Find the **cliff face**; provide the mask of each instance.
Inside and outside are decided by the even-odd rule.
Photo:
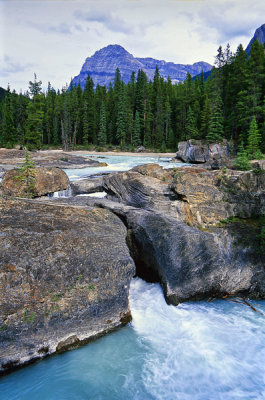
[[[259,42],[259,43],[264,44],[265,42],[265,24],[263,24],[256,30],[254,35],[250,42],[249,43],[246,49],[246,51],[249,55],[250,53],[250,52],[252,44],[256,38]]]
[[[133,70],[137,74],[139,69],[142,69],[147,75],[148,79],[152,79],[155,72],[156,66],[158,66],[161,76],[165,79],[167,79],[169,75],[171,79],[174,82],[184,81],[188,72],[193,76],[198,75],[199,73],[211,70],[212,66],[210,64],[203,62],[198,62],[191,65],[176,64],[151,58],[136,58],[122,47],[118,45],[110,45],[98,51],[92,56],[87,58],[81,70],[80,74],[73,79],[73,86],[77,85],[79,81],[83,89],[88,75],[93,79],[95,85],[105,85],[108,87],[110,83],[113,83],[116,69],[119,68],[124,82],[128,83],[131,77]]]

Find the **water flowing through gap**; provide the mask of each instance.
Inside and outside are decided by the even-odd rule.
[[[219,300],[209,303],[205,302],[194,302],[182,304],[177,307],[167,305],[165,301],[159,284],[149,284],[137,277],[132,283],[130,290],[130,303],[133,319],[131,324],[120,330],[82,348],[52,357],[2,378],[0,382],[0,399],[65,400],[69,399],[122,400],[126,399],[141,400],[233,400],[237,399],[250,400],[261,400],[265,398],[264,378],[265,374],[265,318],[243,305]],[[261,311],[265,312],[265,301],[254,302]]]

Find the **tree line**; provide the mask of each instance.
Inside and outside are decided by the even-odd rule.
[[[29,91],[25,94],[13,92],[8,88],[4,98],[0,103],[0,146],[10,148],[16,145],[25,146],[30,149],[39,149],[45,146],[62,146],[65,150],[81,146],[88,147],[92,145],[103,148],[110,145],[133,150],[139,145],[163,151],[167,149],[176,150],[178,142],[190,139],[199,139],[211,142],[221,142],[224,138],[234,143],[235,147],[247,152],[253,157],[265,151],[265,60],[264,47],[256,40],[253,44],[249,56],[240,44],[236,51],[233,55],[228,44],[225,50],[220,46],[218,50],[214,68],[206,81],[203,74],[193,79],[189,73],[183,83],[173,84],[169,77],[166,81],[161,77],[157,67],[153,81],[148,81],[146,74],[140,69],[137,74],[133,72],[127,85],[122,80],[120,70],[116,70],[114,83],[107,88],[99,85],[95,88],[92,78],[88,76],[84,90],[78,85],[56,91],[49,82],[46,92],[42,90],[42,83],[34,75],[34,81],[29,81]]]

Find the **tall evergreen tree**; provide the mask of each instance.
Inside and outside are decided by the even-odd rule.
[[[94,84],[92,78],[88,75],[85,86],[83,96],[83,139],[84,143],[96,143],[96,128],[95,113],[96,115],[95,103]]]
[[[31,97],[31,101],[29,103],[27,107],[27,113],[28,117],[25,126],[25,141],[27,146],[29,150],[34,149],[40,149],[42,143],[43,133],[43,119],[44,113],[43,109],[44,103],[44,96],[41,92],[41,86],[42,82],[37,80],[36,74],[34,74],[34,82],[30,81],[29,84],[29,92]]]
[[[197,139],[198,137],[198,131],[195,120],[193,111],[191,107],[189,106],[187,114],[186,124],[185,128],[186,134],[185,133],[186,139]]]
[[[2,112],[2,118],[1,141],[1,145],[9,147],[13,147],[16,142],[16,133],[14,117],[13,106],[11,97],[12,97],[9,86],[8,86],[6,95],[5,95]]]
[[[261,151],[260,150],[261,136],[259,132],[256,119],[255,115],[252,119],[249,130],[248,137],[247,153],[250,159],[254,159],[256,158],[258,159],[262,157]]]
[[[121,147],[124,147],[126,138],[126,104],[125,91],[125,87],[124,83],[122,83],[120,89],[117,108],[117,117],[116,126],[117,130],[116,133],[116,137]]]
[[[210,104],[209,99],[207,94],[206,93],[204,100],[203,106],[201,114],[200,129],[200,134],[201,138],[205,139],[208,135],[209,131],[210,111]]]
[[[100,111],[100,121],[98,139],[98,144],[101,146],[105,146],[107,142],[106,123],[106,116],[105,105],[103,101],[102,100]]]
[[[132,144],[132,145],[136,147],[140,145],[141,144],[140,137],[140,120],[139,113],[137,110],[135,116],[133,131]]]
[[[223,115],[222,102],[221,97],[219,93],[218,92],[216,96],[213,100],[213,102],[210,116],[209,127],[209,131],[206,137],[207,140],[212,143],[222,141],[224,132],[224,125],[223,127],[224,122]]]

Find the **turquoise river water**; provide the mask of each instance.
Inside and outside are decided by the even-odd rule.
[[[126,171],[138,165],[143,164],[157,163],[165,168],[170,168],[183,166],[187,166],[189,164],[179,163],[173,163],[169,162],[170,158],[166,157],[146,157],[134,155],[134,156],[108,155],[101,156],[89,155],[86,154],[85,157],[89,158],[93,158],[100,162],[105,162],[109,165],[106,167],[90,167],[79,169],[66,169],[65,171],[69,177],[70,180],[76,180],[93,175],[101,173],[108,173],[113,172]]]
[[[130,285],[130,303],[133,319],[132,323],[116,332],[82,348],[49,358],[13,373],[0,379],[0,396],[1,400],[166,400],[265,400],[265,318],[244,305],[218,300],[211,302],[191,302],[174,307],[166,304],[159,284],[149,284],[136,277]],[[265,301],[254,302],[260,311],[265,312]]]
[[[136,277],[130,286],[130,304],[133,320],[129,325],[88,345],[61,355],[51,357],[30,366],[26,367],[0,379],[0,400],[228,400],[265,400],[265,317],[245,305],[221,300],[185,303],[175,307],[166,304],[159,284],[149,284]],[[108,163],[109,167],[66,171],[72,181],[92,174],[129,169],[138,163],[158,162],[167,167],[176,166],[168,163],[166,159],[116,156],[99,159]],[[265,301],[250,302],[259,310],[265,314]]]

